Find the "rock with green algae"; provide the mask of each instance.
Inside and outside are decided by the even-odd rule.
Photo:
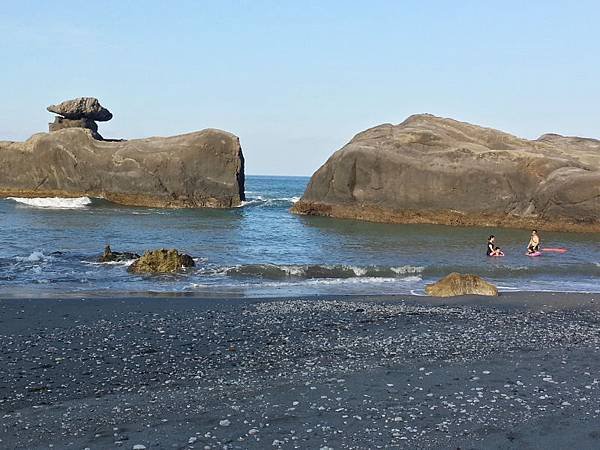
[[[467,274],[451,273],[437,282],[426,286],[426,294],[437,297],[447,297],[467,295],[498,296],[498,292],[497,288],[480,277],[476,275]]]
[[[128,271],[132,273],[148,273],[152,274],[165,273],[174,273],[188,267],[194,267],[195,263],[191,256],[179,252],[175,249],[159,249],[157,250],[147,251],[128,268]]]

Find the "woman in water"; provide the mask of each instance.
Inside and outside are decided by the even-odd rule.
[[[537,230],[533,230],[531,236],[527,249],[528,254],[531,254],[539,252],[540,242],[540,238],[537,232]]]
[[[487,256],[503,256],[503,253],[500,248],[495,245],[495,237],[494,235],[490,235],[488,239],[487,248],[486,252]]]

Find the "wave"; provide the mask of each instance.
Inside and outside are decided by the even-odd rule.
[[[485,277],[501,279],[506,278],[530,278],[534,276],[581,276],[600,277],[600,265],[592,263],[573,263],[565,265],[555,264],[547,264],[517,265],[513,266],[509,265],[483,265],[473,266],[469,265],[453,266],[439,265],[429,266],[423,271],[423,275],[427,277],[437,277],[444,276],[451,272],[470,273]]]
[[[188,285],[183,289],[206,288],[231,288],[250,287],[254,288],[259,287],[273,287],[277,288],[298,286],[299,287],[322,286],[331,286],[384,284],[395,285],[400,282],[405,283],[418,283],[423,280],[418,276],[409,276],[402,278],[366,277],[344,278],[299,279],[259,281],[258,279],[254,280],[247,280],[243,282],[219,284],[195,282]]]
[[[15,257],[16,260],[20,262],[25,262],[36,263],[48,261],[52,259],[52,257],[50,256],[45,255],[43,252],[39,251],[33,251],[29,256],[25,257],[21,257],[19,256]]]
[[[86,208],[92,204],[92,200],[88,197],[68,198],[54,197],[32,198],[9,197],[7,198],[16,202],[30,207],[50,209],[77,209]]]
[[[425,269],[422,267],[411,266],[391,267],[385,267],[371,266],[363,267],[348,265],[285,265],[263,264],[247,264],[223,269],[216,271],[231,277],[246,278],[258,278],[275,280],[292,279],[339,279],[362,278],[386,278],[393,279],[402,278],[412,275],[418,275]]]
[[[286,206],[288,207],[294,204],[300,200],[299,196],[286,197],[266,198],[260,195],[255,197],[251,197],[247,200],[242,202],[238,207],[258,206],[261,207],[279,207]]]
[[[80,261],[84,264],[94,266],[123,266],[128,267],[132,265],[136,260],[137,259],[129,259],[131,260],[115,261],[102,262],[96,261]]]

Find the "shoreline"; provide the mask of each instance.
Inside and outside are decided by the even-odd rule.
[[[572,445],[582,449],[597,448],[600,438],[596,425],[600,412],[600,294],[515,293],[494,297],[340,296],[255,299],[198,299],[186,297],[130,297],[71,299],[0,299],[0,447],[20,449],[57,448],[130,448],[138,444],[151,448],[390,448],[524,448],[557,449]]]
[[[202,295],[196,292],[190,291],[183,292],[177,291],[92,291],[53,293],[46,296],[27,294],[0,293],[0,302],[14,300],[32,300],[49,301],[82,300],[86,301],[99,300],[140,300],[144,301],[155,300],[193,300],[205,302],[219,301],[234,302],[278,301],[283,300],[346,300],[399,301],[414,300],[422,304],[433,302],[438,305],[457,304],[470,304],[474,302],[479,302],[492,305],[499,305],[524,300],[536,302],[534,299],[559,296],[569,299],[570,304],[576,299],[582,299],[596,296],[600,303],[600,291],[552,291],[548,290],[530,291],[504,290],[500,288],[498,297],[472,295],[449,297],[436,297],[425,294],[370,294],[335,294],[277,295],[253,296],[233,295],[229,292]]]

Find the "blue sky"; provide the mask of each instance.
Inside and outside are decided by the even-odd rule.
[[[398,123],[413,113],[427,112],[505,130],[528,139],[549,132],[600,138],[600,3],[593,1],[518,1],[492,2],[470,1],[252,1],[202,1],[4,2],[0,11],[0,61],[0,139],[25,139],[35,132],[45,131],[52,116],[44,110],[47,105],[78,96],[95,96],[115,114],[113,120],[99,125],[103,136],[130,138],[184,133],[209,127],[225,129],[240,136],[250,174],[309,175],[357,132],[380,123]]]

